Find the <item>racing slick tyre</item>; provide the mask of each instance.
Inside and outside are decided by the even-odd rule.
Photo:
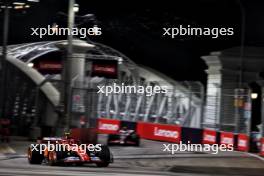
[[[33,150],[30,146],[28,149],[28,154],[27,152],[28,158],[28,162],[31,164],[41,164],[43,160],[44,157],[43,154],[40,154],[40,151]]]
[[[60,151],[51,151],[50,153],[49,151],[48,158],[48,163],[50,166],[54,166],[60,164],[60,160],[64,158],[65,153]]]
[[[140,139],[137,135],[135,146],[139,147],[140,145]]]
[[[114,140],[119,140],[120,139],[119,135],[114,134],[110,134],[108,135],[107,144],[109,146],[113,145],[115,144],[111,142]]]
[[[100,158],[101,162],[96,163],[97,167],[107,167],[109,164],[111,160],[111,155],[110,151],[108,147],[104,145],[103,144],[101,148],[103,149],[101,151],[97,153],[97,156]]]
[[[130,140],[135,142],[134,146],[135,146],[139,147],[140,145],[140,139],[139,135],[138,135],[135,133],[133,133],[130,138]]]
[[[54,166],[54,165],[58,164],[57,159],[57,153],[53,151],[51,152],[49,152],[48,157],[48,163],[50,166]]]

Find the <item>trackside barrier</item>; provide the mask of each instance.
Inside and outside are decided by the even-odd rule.
[[[203,132],[203,139],[202,143],[205,144],[216,144],[217,142],[217,132],[213,130],[208,129],[204,129]]]
[[[261,138],[261,142],[260,151],[260,155],[264,157],[264,138]]]
[[[141,138],[153,140],[170,142],[179,143],[181,140],[181,127],[176,125],[172,125],[156,124],[152,123],[138,122],[137,127],[137,133],[139,134]]]
[[[223,144],[227,145],[230,144],[234,145],[235,149],[239,151],[243,151],[245,152],[249,151],[249,142],[250,138],[245,134],[239,134],[235,135],[234,133],[221,131],[221,132],[209,129],[195,129],[177,126],[178,125],[172,125],[151,123],[143,122],[134,122],[124,121],[113,119],[99,118],[97,124],[97,132],[107,134],[113,134],[117,133],[119,129],[125,126],[129,129],[133,129],[137,131],[141,138],[146,139],[159,141],[179,143],[181,140],[184,144],[190,141],[190,143],[203,144]],[[261,156],[264,156],[264,138],[262,138],[262,147]]]
[[[236,148],[238,151],[242,151],[246,152],[249,151],[249,137],[245,134],[238,134],[237,137]]]
[[[234,145],[235,144],[234,141],[234,134],[230,132],[222,132],[224,131],[220,132],[220,144],[229,145],[230,144]]]
[[[120,120],[112,119],[99,118],[97,122],[97,131],[98,133],[109,134],[116,134],[120,128],[121,121]]]

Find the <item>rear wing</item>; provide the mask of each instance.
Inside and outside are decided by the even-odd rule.
[[[48,141],[55,141],[62,140],[62,138],[60,137],[43,137],[42,141],[43,140]]]
[[[43,143],[50,141],[52,143],[57,143],[55,142],[60,141],[63,139],[60,137],[43,137],[41,141]]]

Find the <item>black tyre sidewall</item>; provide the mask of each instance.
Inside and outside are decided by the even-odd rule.
[[[96,164],[98,165],[96,166],[101,167],[107,167],[109,165],[111,158],[111,153],[108,147],[104,145],[103,144],[101,148],[103,149],[101,151],[97,153],[97,156],[100,158],[101,162]]]
[[[28,160],[30,164],[41,164],[43,160],[43,156],[44,157],[42,153],[41,155],[39,151],[33,151],[33,150],[30,146],[28,149],[28,156],[30,152],[31,152],[31,156],[30,158],[28,157]]]

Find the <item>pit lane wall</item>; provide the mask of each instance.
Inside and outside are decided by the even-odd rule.
[[[175,125],[160,124],[154,123],[138,122],[120,121],[122,120],[113,119],[99,118],[97,124],[97,132],[105,134],[116,134],[120,128],[125,126],[129,129],[132,129],[136,131],[139,136],[143,139],[147,139],[151,140],[168,142],[179,143],[181,140],[183,144],[189,142],[195,144],[233,144],[235,150],[244,152],[248,152],[250,149],[250,139],[248,135],[244,134],[236,134],[229,132],[210,130],[212,129],[204,129],[188,128]],[[264,156],[264,139],[263,137],[261,151],[260,155]]]

